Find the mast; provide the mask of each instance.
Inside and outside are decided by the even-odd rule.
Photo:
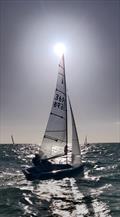
[[[65,62],[64,53],[62,57],[63,61],[64,72],[65,82],[65,90],[66,104],[66,143],[64,151],[66,155],[66,164],[68,160],[68,158],[67,160],[68,146],[68,123],[67,110],[67,93],[66,80],[65,67]]]

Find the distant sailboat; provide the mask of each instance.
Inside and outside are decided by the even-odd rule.
[[[85,146],[89,145],[88,140],[86,135],[84,143],[84,147],[87,147]]]
[[[81,173],[83,173],[83,165],[81,157],[81,151],[79,143],[78,135],[73,112],[71,104],[69,98],[69,103],[71,115],[72,125],[72,147],[71,164],[68,164],[67,160],[68,152],[68,127],[67,112],[68,114],[67,105],[67,98],[66,83],[65,70],[64,55],[63,55],[60,62],[59,67],[57,82],[54,98],[46,129],[44,135],[40,150],[40,152],[44,153],[42,157],[44,158],[42,159],[56,159],[59,157],[64,158],[65,155],[66,157],[66,163],[62,164],[58,164],[56,163],[52,164],[51,170],[47,171],[43,171],[37,167],[32,167],[27,169],[23,169],[23,172],[28,180],[33,180],[37,179],[41,180],[52,179],[61,179],[65,177],[72,177]]]
[[[13,135],[11,135],[12,144],[15,144]]]

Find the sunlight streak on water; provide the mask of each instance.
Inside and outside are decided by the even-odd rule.
[[[70,181],[74,198],[76,202],[76,205],[77,217],[91,216],[98,217],[111,217],[109,208],[106,204],[102,202],[97,200],[96,197],[96,191],[94,188],[94,195],[91,189],[90,191],[88,190],[87,192],[83,193],[84,191],[81,192],[77,185],[77,183],[75,179],[71,179]],[[108,188],[109,185],[108,185],[103,188]],[[99,194],[101,193],[99,190]]]
[[[88,211],[86,205],[79,202],[84,196],[79,190],[76,184],[76,182],[74,178],[70,180],[71,185],[73,194],[74,195],[74,199],[76,202],[76,209],[77,217],[85,217],[83,216],[87,215]]]

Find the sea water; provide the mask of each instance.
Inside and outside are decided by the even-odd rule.
[[[39,149],[39,145],[23,144],[14,145],[12,144],[1,144],[0,147],[0,217],[120,217],[120,143],[114,143],[110,144],[90,144],[82,149],[82,155],[83,161],[87,162],[85,169],[85,173],[83,178],[66,178],[62,180],[37,181],[31,182],[26,180],[22,172],[22,168],[26,166],[31,166],[31,160],[35,152]]]

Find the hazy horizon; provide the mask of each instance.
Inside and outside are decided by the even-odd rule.
[[[91,1],[39,1],[35,0],[21,1],[15,0],[13,1],[0,1],[0,24],[1,28],[0,35],[0,143],[11,143],[11,135],[14,135],[15,143],[40,143],[47,123],[53,99],[55,89],[58,70],[58,65],[59,59],[54,53],[53,48],[56,42],[63,42],[66,46],[65,60],[67,85],[72,104],[78,131],[80,143],[83,143],[86,135],[88,136],[88,142],[120,142],[120,67],[119,63],[120,49],[120,1]]]

